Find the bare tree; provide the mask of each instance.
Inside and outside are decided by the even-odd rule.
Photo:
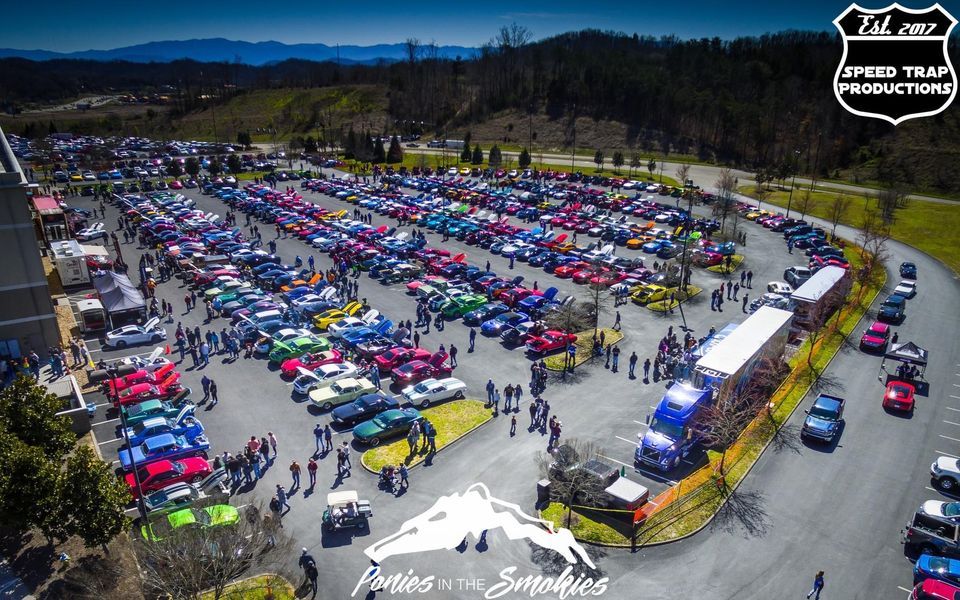
[[[836,229],[840,221],[844,216],[851,203],[852,199],[844,193],[840,192],[835,199],[829,210],[829,218],[832,225],[832,237],[836,239]]]
[[[734,209],[733,195],[736,188],[736,179],[728,168],[724,168],[720,170],[715,185],[718,191],[718,200],[714,207],[714,215],[721,217],[721,232],[725,231],[725,222],[727,217]]]
[[[259,507],[251,505],[244,508],[237,523],[226,525],[168,528],[163,517],[153,521],[153,539],[148,541],[141,537],[135,544],[135,550],[141,567],[142,583],[145,593],[158,595],[176,600],[195,600],[206,590],[214,600],[219,600],[230,583],[245,574],[266,572],[283,573],[293,550],[293,541],[276,524],[270,516],[264,518]],[[195,506],[192,510],[204,512]]]
[[[813,361],[817,344],[834,333],[837,325],[832,317],[842,303],[843,299],[839,291],[835,287],[824,297],[807,309],[803,315],[804,326],[807,330],[809,346],[807,350],[806,361],[808,369],[814,374],[815,379],[819,380],[820,374]]]
[[[885,223],[892,224],[895,220],[895,210],[906,207],[908,195],[902,187],[894,183],[880,190],[876,194],[876,202]]]
[[[797,206],[801,213],[801,220],[803,220],[808,212],[813,211],[818,204],[810,189],[806,189],[801,197],[798,199]]]
[[[642,165],[642,158],[639,152],[633,152],[630,157],[629,168],[630,166],[630,176],[632,177],[635,170],[639,170]]]
[[[405,49],[408,61],[411,66],[415,64],[418,58],[420,52],[421,42],[418,38],[412,37],[406,39],[405,44]]]
[[[532,38],[532,33],[528,28],[513,22],[510,26],[502,26],[494,40],[494,44],[502,50],[518,49],[526,45]]]
[[[681,164],[676,168],[676,173],[677,179],[680,185],[684,187],[686,186],[686,182],[689,176],[690,168],[689,164]]]
[[[585,302],[570,301],[565,303],[558,309],[547,313],[544,319],[544,323],[548,328],[555,329],[570,333],[577,333],[585,330],[595,323],[589,303]],[[564,369],[564,377],[570,368],[569,359],[569,344],[565,348]]]
[[[699,411],[695,417],[691,428],[699,432],[703,445],[721,453],[721,460],[719,466],[719,473],[722,478],[725,474],[725,462],[728,449],[737,439],[745,427],[753,418],[756,414],[755,408],[751,403],[739,402],[730,399],[706,406]]]
[[[577,505],[593,506],[603,499],[605,484],[597,477],[583,468],[584,463],[596,457],[602,451],[592,443],[575,438],[571,438],[551,453],[538,452],[537,461],[542,475],[550,481],[550,499],[561,504],[567,509],[565,528],[570,529],[573,507]]]

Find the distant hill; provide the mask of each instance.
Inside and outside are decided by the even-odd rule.
[[[187,58],[201,62],[238,62],[249,65],[259,66],[291,59],[300,59],[320,62],[338,59],[338,47],[320,43],[298,44],[286,44],[274,41],[250,42],[214,38],[173,41],[159,41],[106,50],[91,50],[62,53],[43,50],[27,50],[0,48],[0,58],[21,58],[38,61],[61,59],[81,59],[103,61],[120,60],[139,63],[168,62]],[[392,62],[404,60],[406,56],[405,44],[400,43],[368,46],[345,45],[339,46],[339,58],[342,64],[374,64],[381,61]],[[438,57],[452,59],[458,56],[468,60],[476,54],[477,49],[459,46],[438,46]]]

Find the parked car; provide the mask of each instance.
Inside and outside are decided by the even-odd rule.
[[[167,335],[165,330],[160,324],[160,318],[152,318],[143,325],[128,325],[112,330],[105,335],[104,341],[104,345],[114,348],[121,349],[129,346],[150,343],[155,344],[166,339]]]
[[[148,493],[179,482],[200,483],[214,472],[206,459],[199,457],[193,457],[173,461],[169,460],[161,460],[144,465],[138,468],[137,474],[144,493]],[[134,474],[130,472],[124,475],[124,479],[136,499],[138,493]]]
[[[900,264],[899,270],[900,276],[907,279],[916,280],[918,275],[918,270],[915,264],[911,262],[904,262]]]
[[[401,408],[398,400],[381,392],[376,392],[361,396],[352,402],[334,408],[330,415],[334,423],[349,425],[372,418],[384,411]]]
[[[931,477],[942,490],[949,491],[956,489],[960,482],[960,460],[952,457],[940,456],[931,466]]]
[[[457,378],[449,377],[441,379],[430,378],[403,389],[402,397],[413,405],[425,408],[434,403],[449,399],[460,399],[465,396],[466,384]]]
[[[946,582],[955,585],[960,585],[960,560],[928,554],[921,554],[914,563],[913,576],[915,585],[927,579],[934,579]]]
[[[159,541],[169,536],[177,529],[186,527],[195,528],[203,528],[232,525],[240,521],[239,509],[228,504],[216,504],[211,506],[199,507],[188,507],[165,515],[158,519],[154,519],[141,526],[141,534],[144,539],[150,541]]]
[[[910,280],[901,280],[894,290],[894,294],[902,296],[905,298],[910,299],[916,295],[917,291],[916,281]]]
[[[180,405],[176,405],[158,400],[150,400],[137,404],[125,406],[121,409],[124,414],[125,419],[129,427],[134,427],[140,422],[147,419],[159,417],[180,421],[189,415],[193,415],[196,409],[195,405],[191,403],[187,403]]]
[[[903,322],[905,315],[906,299],[902,296],[896,294],[892,294],[880,306],[878,314],[878,320],[888,323],[898,324]]]
[[[880,352],[881,353],[885,352],[890,338],[890,325],[876,321],[868,329],[864,331],[860,341],[860,349],[866,351]]]
[[[210,445],[206,437],[201,435],[189,440],[184,436],[168,434],[162,434],[148,438],[138,446],[134,446],[130,449],[123,449],[118,451],[118,457],[123,471],[131,471],[134,465],[140,465],[160,460],[169,460],[189,457],[200,456],[205,459]]]
[[[901,381],[891,381],[886,388],[882,404],[883,408],[893,410],[905,412],[909,412],[913,411],[915,404],[915,388],[912,384]]]
[[[909,596],[909,600],[956,600],[960,599],[960,587],[940,580],[929,578],[916,585]]]
[[[346,378],[335,382],[328,386],[310,391],[309,396],[311,401],[323,410],[330,410],[335,406],[348,403],[366,394],[376,393],[377,387],[365,378]]]
[[[823,442],[831,442],[840,431],[843,420],[844,399],[824,394],[819,394],[810,410],[804,411],[808,414],[801,429],[801,437],[805,439],[813,439]]]
[[[419,422],[424,418],[415,408],[404,408],[385,411],[368,421],[358,424],[353,430],[353,439],[359,443],[377,447],[383,440],[402,435],[407,433],[414,422]]]

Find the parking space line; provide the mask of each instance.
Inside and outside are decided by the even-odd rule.
[[[939,437],[943,438],[960,443],[960,439],[947,436],[945,436],[941,434]]]
[[[925,490],[926,489],[930,491],[937,492],[940,490],[937,490],[929,486],[925,486]]]
[[[111,439],[100,442],[97,443],[98,447],[103,445],[121,440],[121,438],[113,438],[115,439]]]
[[[952,422],[953,421],[944,420],[943,422],[948,424],[960,427],[960,423]]]
[[[620,436],[615,435],[614,437],[629,444],[633,446],[636,446],[636,442],[632,440],[627,439]]]
[[[960,396],[953,395],[949,395],[950,398],[956,399],[960,400]]]
[[[597,454],[602,458],[613,462],[614,462],[623,466],[633,468],[633,465],[628,464],[613,458],[606,456]]]
[[[97,423],[92,424],[94,425],[99,425],[108,424],[120,421],[120,417],[105,421],[104,421]]]
[[[959,412],[960,412],[960,408],[948,407],[943,407],[946,408],[948,410]]]
[[[955,384],[951,384],[955,387],[956,387],[960,388],[960,384],[954,383]]]
[[[937,450],[935,450],[936,453],[952,458],[960,458],[958,456],[948,453]]]
[[[908,594],[912,594],[912,590],[908,589],[898,585],[897,588]]]
[[[110,463],[112,467],[114,465],[118,465],[120,464],[120,460],[118,459],[116,460],[115,460]]]

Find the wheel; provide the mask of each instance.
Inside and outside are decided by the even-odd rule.
[[[115,345],[117,349],[122,349],[126,347],[127,345],[126,341],[122,340],[118,340]]]
[[[428,407],[430,403],[429,399],[424,399],[419,403],[420,408],[426,408]]]
[[[368,525],[367,520],[363,520],[358,523],[357,528],[360,529],[366,529]]]
[[[157,343],[161,341],[161,337],[158,335],[153,335],[150,340],[152,344],[153,343]]]
[[[203,479],[204,478],[200,475],[196,475],[191,479],[191,483],[200,483]]]
[[[327,411],[331,410],[333,405],[332,404],[331,402],[327,402],[322,405],[322,409],[326,411]]]
[[[458,391],[454,396],[455,399],[463,399],[465,396],[463,391]]]
[[[945,477],[938,480],[938,485],[942,490],[947,491],[953,490],[956,486],[956,482],[952,479],[948,477]]]
[[[369,442],[370,446],[373,447],[377,447],[380,443],[380,439],[376,437],[373,437]]]

